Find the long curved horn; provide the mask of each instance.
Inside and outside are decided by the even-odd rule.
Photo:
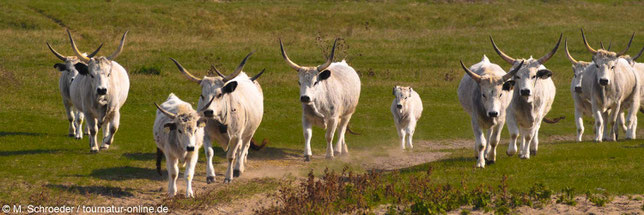
[[[583,28],[581,28],[581,33],[584,44],[587,50],[593,54],[596,54],[597,52],[596,50],[591,47],[588,43],[584,33]]]
[[[181,72],[190,80],[199,84],[203,80],[201,79],[196,77],[191,74],[178,62],[175,59],[171,58],[170,58],[176,65]]]
[[[108,60],[112,60],[116,58],[122,51],[124,46],[124,41],[125,43],[126,36],[129,31],[127,31],[123,34],[119,47],[117,49],[111,56],[107,57]]]
[[[577,63],[578,65],[578,61],[573,58],[569,52],[567,44],[567,37],[565,40],[565,48],[566,54],[568,58],[571,63],[576,65]]]
[[[642,55],[644,52],[644,46],[636,56],[631,59],[634,61],[636,61],[641,55],[642,57]]]
[[[626,48],[621,52],[617,53],[617,56],[621,56],[625,54],[627,52],[631,45],[635,34],[635,32],[634,32],[631,37],[629,43],[628,43]]]
[[[606,50],[604,46],[602,41],[600,41],[600,48]]]
[[[281,53],[284,59],[287,63],[289,66],[298,71],[299,71],[300,68],[301,70],[301,66],[298,65],[289,59],[288,55],[287,55],[282,43],[281,38],[279,40],[280,45]]]
[[[48,42],[46,42],[47,45],[51,52],[58,58],[63,61],[66,61],[66,57],[60,54],[52,48]]]
[[[95,56],[100,50],[102,48],[103,44],[100,44],[98,48],[93,52],[88,55],[86,56],[90,58],[91,58]]]
[[[223,82],[227,82],[233,79],[241,73],[245,64],[248,59],[254,52],[250,52],[242,61],[238,67],[237,67],[233,73],[223,78]]]
[[[73,50],[77,57],[82,61],[86,63],[90,61],[90,58],[87,57],[81,54],[81,53],[78,49],[76,45],[74,40],[73,39],[69,30],[68,28],[67,31],[71,44]]]
[[[560,44],[563,34],[562,32],[560,35],[560,37],[556,45],[552,50],[551,52],[545,55],[537,61],[541,64],[544,64],[556,53]]]
[[[514,62],[517,61],[513,58],[509,56],[500,50],[495,43],[492,37],[493,36],[489,36],[489,37],[494,49],[499,56],[504,60],[510,64],[514,64]]]
[[[226,76],[222,74],[215,66],[211,64],[211,70],[213,71],[221,77],[223,78]]]
[[[265,70],[264,68],[261,72],[250,78],[251,81],[254,81],[258,79],[265,71]]]
[[[338,38],[336,38],[333,45],[330,56],[329,57],[325,63],[317,67],[317,69],[320,73],[321,72],[327,68],[332,63],[334,56],[335,51]]]
[[[198,113],[200,113],[204,111],[208,108],[215,98],[215,96],[213,96],[208,103],[205,104],[202,108],[198,110]]]
[[[518,72],[524,63],[523,59],[520,64],[513,70],[503,76],[502,75],[502,80],[504,81],[508,80]]]
[[[481,77],[477,74],[473,72],[463,64],[462,60],[461,59],[460,63],[463,69],[465,70],[466,74],[468,74],[472,79],[478,83],[481,81]]]
[[[161,107],[156,103],[154,103],[158,110],[162,112],[165,115],[171,119],[175,119],[176,115],[177,114],[174,114],[166,110]]]
[[[612,46],[612,38],[609,42],[609,43],[607,51],[610,51]]]

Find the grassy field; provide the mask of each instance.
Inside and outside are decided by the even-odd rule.
[[[541,57],[554,46],[560,32],[568,38],[571,53],[579,60],[589,61],[591,57],[583,47],[578,28],[583,26],[592,45],[613,40],[613,48],[622,49],[631,33],[637,32],[630,54],[635,54],[644,44],[644,4],[639,1],[498,1],[473,3],[420,1],[234,1],[221,3],[209,1],[0,1],[0,142],[0,184],[0,201],[7,203],[33,203],[34,199],[50,203],[133,196],[140,184],[154,183],[165,187],[165,180],[155,176],[152,132],[155,110],[152,102],[162,102],[171,92],[196,105],[200,92],[199,87],[182,76],[168,58],[173,56],[194,74],[205,75],[211,63],[229,73],[249,51],[256,51],[245,67],[246,73],[255,74],[265,67],[267,71],[260,80],[264,90],[265,115],[256,137],[270,139],[271,150],[249,155],[251,157],[282,150],[301,152],[303,148],[297,76],[281,59],[277,39],[282,38],[292,60],[301,65],[317,65],[324,62],[324,56],[336,36],[342,38],[337,60],[344,59],[359,72],[362,82],[361,100],[350,126],[362,136],[348,136],[347,142],[351,152],[398,143],[389,108],[392,99],[391,88],[395,85],[411,85],[423,98],[425,111],[416,131],[415,140],[473,139],[468,117],[457,102],[456,89],[463,73],[458,64],[459,58],[470,65],[479,61],[484,54],[504,68],[510,68],[494,53],[487,36],[492,35],[502,50],[514,57]],[[536,178],[554,187],[577,186],[581,189],[602,187],[616,193],[644,193],[642,148],[639,142],[546,144],[540,147],[540,155],[526,162],[500,155],[498,165],[474,172],[471,150],[457,152],[454,158],[436,163],[436,177],[446,181],[465,175],[474,183],[486,182],[500,175],[510,175],[512,186],[519,187],[525,182]],[[87,138],[76,140],[67,137],[67,123],[58,88],[58,73],[52,66],[59,61],[46,49],[46,41],[63,54],[72,55],[64,28],[72,30],[80,50],[90,51],[100,43],[106,43],[100,55],[107,55],[115,49],[123,32],[129,30],[124,52],[116,60],[128,70],[132,82],[128,101],[122,109],[121,126],[111,150],[95,154],[89,154]],[[561,51],[545,65],[551,70],[558,90],[550,117],[567,116],[561,123],[542,126],[541,137],[574,135],[573,106],[568,85],[572,76],[570,64]],[[319,155],[325,151],[323,130],[314,128],[313,153]],[[217,147],[216,163],[222,162],[224,153]],[[587,119],[587,133],[591,132],[591,119]],[[205,171],[202,161],[197,168],[198,173]],[[50,198],[40,198],[47,194],[58,194]],[[589,171],[579,171],[578,165]],[[151,67],[160,73],[149,72]]]

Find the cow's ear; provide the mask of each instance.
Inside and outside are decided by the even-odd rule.
[[[54,66],[54,68],[58,69],[60,72],[61,70],[61,72],[66,70],[66,65],[61,63],[56,63]]]
[[[207,120],[206,118],[200,118],[197,122],[197,126],[201,128],[202,128],[206,126]]]
[[[320,81],[328,79],[330,77],[331,73],[329,70],[325,70],[321,72],[318,76],[318,81]]]
[[[89,74],[88,67],[88,66],[82,63],[78,63],[74,65],[75,69],[80,73],[78,74],[85,75]]]
[[[506,81],[503,85],[502,90],[506,91],[510,91],[513,90],[515,83],[515,81],[513,80],[509,80],[511,81]]]
[[[550,70],[546,69],[542,69],[537,72],[537,77],[544,79],[548,78],[552,76],[552,72]]]
[[[230,82],[224,86],[222,91],[224,92],[222,93],[230,93],[234,92],[238,84],[237,81],[234,81]]]
[[[392,95],[396,96],[395,95],[395,91],[397,86],[394,86],[392,90]]]
[[[174,123],[166,123],[165,125],[164,123],[164,128],[166,131],[167,132],[172,131],[170,130],[175,130],[176,128],[176,124]]]

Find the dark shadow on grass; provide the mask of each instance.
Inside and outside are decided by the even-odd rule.
[[[156,159],[156,153],[124,153],[122,156],[128,159],[141,161],[154,160]]]
[[[93,177],[105,180],[121,181],[125,180],[136,179],[163,180],[163,178],[159,176],[155,169],[151,168],[145,168],[125,166],[123,167],[116,167],[100,169],[93,170],[90,176]]]
[[[36,149],[34,150],[13,151],[0,151],[0,156],[8,156],[25,155],[44,154],[52,154],[58,152],[62,150],[41,149]]]
[[[26,132],[0,132],[0,137],[9,136],[43,136],[46,134],[42,133]]]
[[[130,189],[126,188],[115,187],[107,186],[90,186],[68,185],[60,185],[48,184],[47,187],[51,189],[62,190],[67,192],[80,194],[83,195],[94,194],[104,196],[121,198],[119,197],[130,197],[134,196]]]
[[[622,147],[624,148],[644,148],[644,144],[638,144],[640,145],[625,146]]]
[[[455,157],[443,159],[410,167],[406,168],[399,169],[400,173],[422,172],[427,171],[427,167],[428,165],[433,166],[458,166],[460,162],[461,163],[472,163],[472,167],[474,165],[477,160],[476,158],[472,156],[467,156],[469,157]]]

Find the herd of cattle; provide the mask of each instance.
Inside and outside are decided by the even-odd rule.
[[[210,69],[218,75],[199,78],[193,75],[175,59],[170,58],[185,77],[201,87],[201,95],[196,109],[172,93],[160,105],[155,103],[157,109],[153,132],[157,147],[157,170],[160,174],[161,157],[165,155],[169,180],[168,194],[173,197],[177,191],[176,184],[180,163],[185,166],[186,196],[194,196],[191,186],[199,150],[205,144],[207,184],[215,181],[212,141],[218,142],[225,152],[228,162],[224,184],[244,173],[249,148],[262,148],[254,144],[253,137],[263,118],[263,91],[257,80],[264,71],[250,78],[242,69],[253,53],[249,53],[231,74],[225,75],[212,65]],[[517,140],[520,140],[519,157],[526,159],[536,154],[538,147],[538,135],[541,122],[555,123],[561,119],[549,119],[544,116],[550,111],[555,95],[555,86],[551,78],[552,72],[543,65],[556,53],[562,39],[562,34],[553,50],[539,59],[516,59],[502,52],[490,36],[492,46],[498,55],[512,66],[509,73],[483,55],[482,61],[468,68],[461,61],[461,66],[466,72],[458,87],[459,100],[465,111],[469,113],[476,143],[474,148],[478,168],[494,162],[502,128],[507,120],[511,138],[507,153],[510,157],[517,152]],[[120,110],[127,98],[130,85],[127,71],[114,60],[123,50],[127,32],[123,36],[117,49],[110,57],[96,56],[102,45],[90,54],[81,53],[76,46],[71,34],[67,31],[74,56],[63,56],[47,44],[51,52],[63,62],[53,66],[61,72],[59,86],[69,123],[69,136],[81,139],[84,132],[90,134],[90,152],[108,149],[119,127]],[[595,118],[595,141],[616,140],[619,128],[624,128],[627,140],[636,138],[637,112],[641,107],[640,98],[644,95],[640,77],[644,77],[644,64],[634,62],[644,53],[644,47],[634,58],[625,54],[632,42],[633,36],[624,51],[616,53],[603,48],[596,50],[589,46],[582,29],[582,36],[585,46],[593,55],[592,62],[577,61],[568,53],[567,40],[565,44],[567,56],[573,65],[574,76],[571,86],[575,107],[575,121],[577,125],[577,141],[580,141],[584,130],[582,118],[586,114]],[[304,158],[308,162],[313,154],[310,146],[313,124],[326,130],[326,158],[348,153],[345,137],[345,132],[351,132],[348,125],[358,103],[361,87],[360,79],[355,70],[344,61],[333,62],[337,39],[325,63],[316,67],[300,66],[290,60],[280,39],[281,53],[286,63],[298,73],[302,111],[302,125],[305,142]],[[421,116],[423,107],[420,97],[411,87],[394,86],[391,110],[400,140],[402,149],[413,147],[412,139],[417,122]],[[99,147],[96,137],[99,128],[103,128],[103,139]],[[338,136],[335,149],[332,142],[337,129]],[[81,126],[86,118],[86,129]]]

